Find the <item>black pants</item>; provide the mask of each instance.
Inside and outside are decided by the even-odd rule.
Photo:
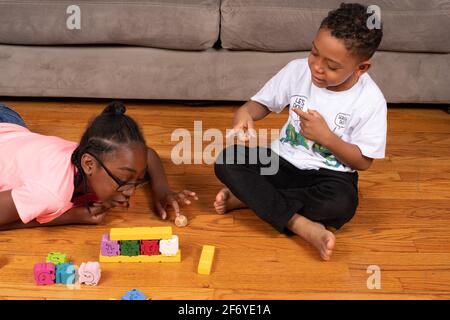
[[[283,158],[279,157],[279,168],[275,175],[261,175],[261,168],[270,166],[263,165],[259,159],[253,165],[249,160],[249,148],[238,145],[229,147],[220,154],[214,167],[216,176],[229,188],[231,192],[251,209],[262,219],[270,224],[280,232],[290,232],[286,229],[286,225],[295,213],[299,214],[311,220],[339,229],[354,216],[358,203],[358,173],[340,172],[326,169],[312,170],[300,170]],[[234,153],[234,159],[233,163],[227,163],[225,156],[226,152]],[[271,149],[263,149],[271,156]],[[272,156],[277,156],[274,152]]]

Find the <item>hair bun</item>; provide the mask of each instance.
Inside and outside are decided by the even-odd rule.
[[[112,102],[108,104],[108,106],[104,109],[102,113],[105,114],[109,114],[122,115],[126,112],[126,108],[123,102],[121,101],[112,101]]]

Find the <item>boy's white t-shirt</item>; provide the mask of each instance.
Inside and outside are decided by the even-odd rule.
[[[315,86],[311,80],[311,74],[307,59],[298,59],[290,62],[271,79],[264,86],[251,100],[258,102],[266,106],[270,111],[279,113],[289,104],[289,118],[281,130],[279,139],[272,142],[271,149],[298,168],[307,170],[324,168],[337,171],[350,172],[354,170],[340,162],[330,151],[319,144],[305,138],[300,133],[301,120],[297,114],[293,112],[293,108],[299,108],[305,111],[309,109],[319,112],[333,132],[345,142],[357,145],[364,156],[371,158],[383,158],[385,154],[387,123],[387,108],[386,101],[381,91],[375,83],[367,73],[363,74],[355,85],[346,91],[337,92]]]

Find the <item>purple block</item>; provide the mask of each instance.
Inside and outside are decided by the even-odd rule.
[[[54,284],[55,282],[55,265],[52,263],[36,263],[34,267],[34,274],[35,280],[37,285],[45,285]]]
[[[110,240],[109,234],[104,234],[102,239],[101,246],[101,254],[104,256],[115,256],[120,255],[120,249],[119,242],[117,241]]]

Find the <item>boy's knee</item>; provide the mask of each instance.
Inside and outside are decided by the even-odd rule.
[[[322,202],[322,206],[321,210],[325,213],[332,219],[338,219],[346,222],[350,220],[354,215],[356,211],[358,204],[358,196],[356,191],[350,190],[341,190],[345,192],[340,192],[333,197],[327,200]]]
[[[248,148],[240,145],[231,145],[222,150],[218,156],[215,163],[216,166],[224,166],[229,167],[238,164],[243,164],[247,163],[247,160]]]
[[[226,174],[226,165],[222,163],[217,163],[217,161],[214,165],[214,172],[217,178],[218,177],[221,181],[223,176],[224,177]]]
[[[240,170],[241,164],[246,164],[246,156],[248,148],[241,145],[231,145],[224,149],[223,149],[217,158],[214,167],[214,171],[216,176],[223,182],[224,182],[226,178],[233,174],[233,172]]]

